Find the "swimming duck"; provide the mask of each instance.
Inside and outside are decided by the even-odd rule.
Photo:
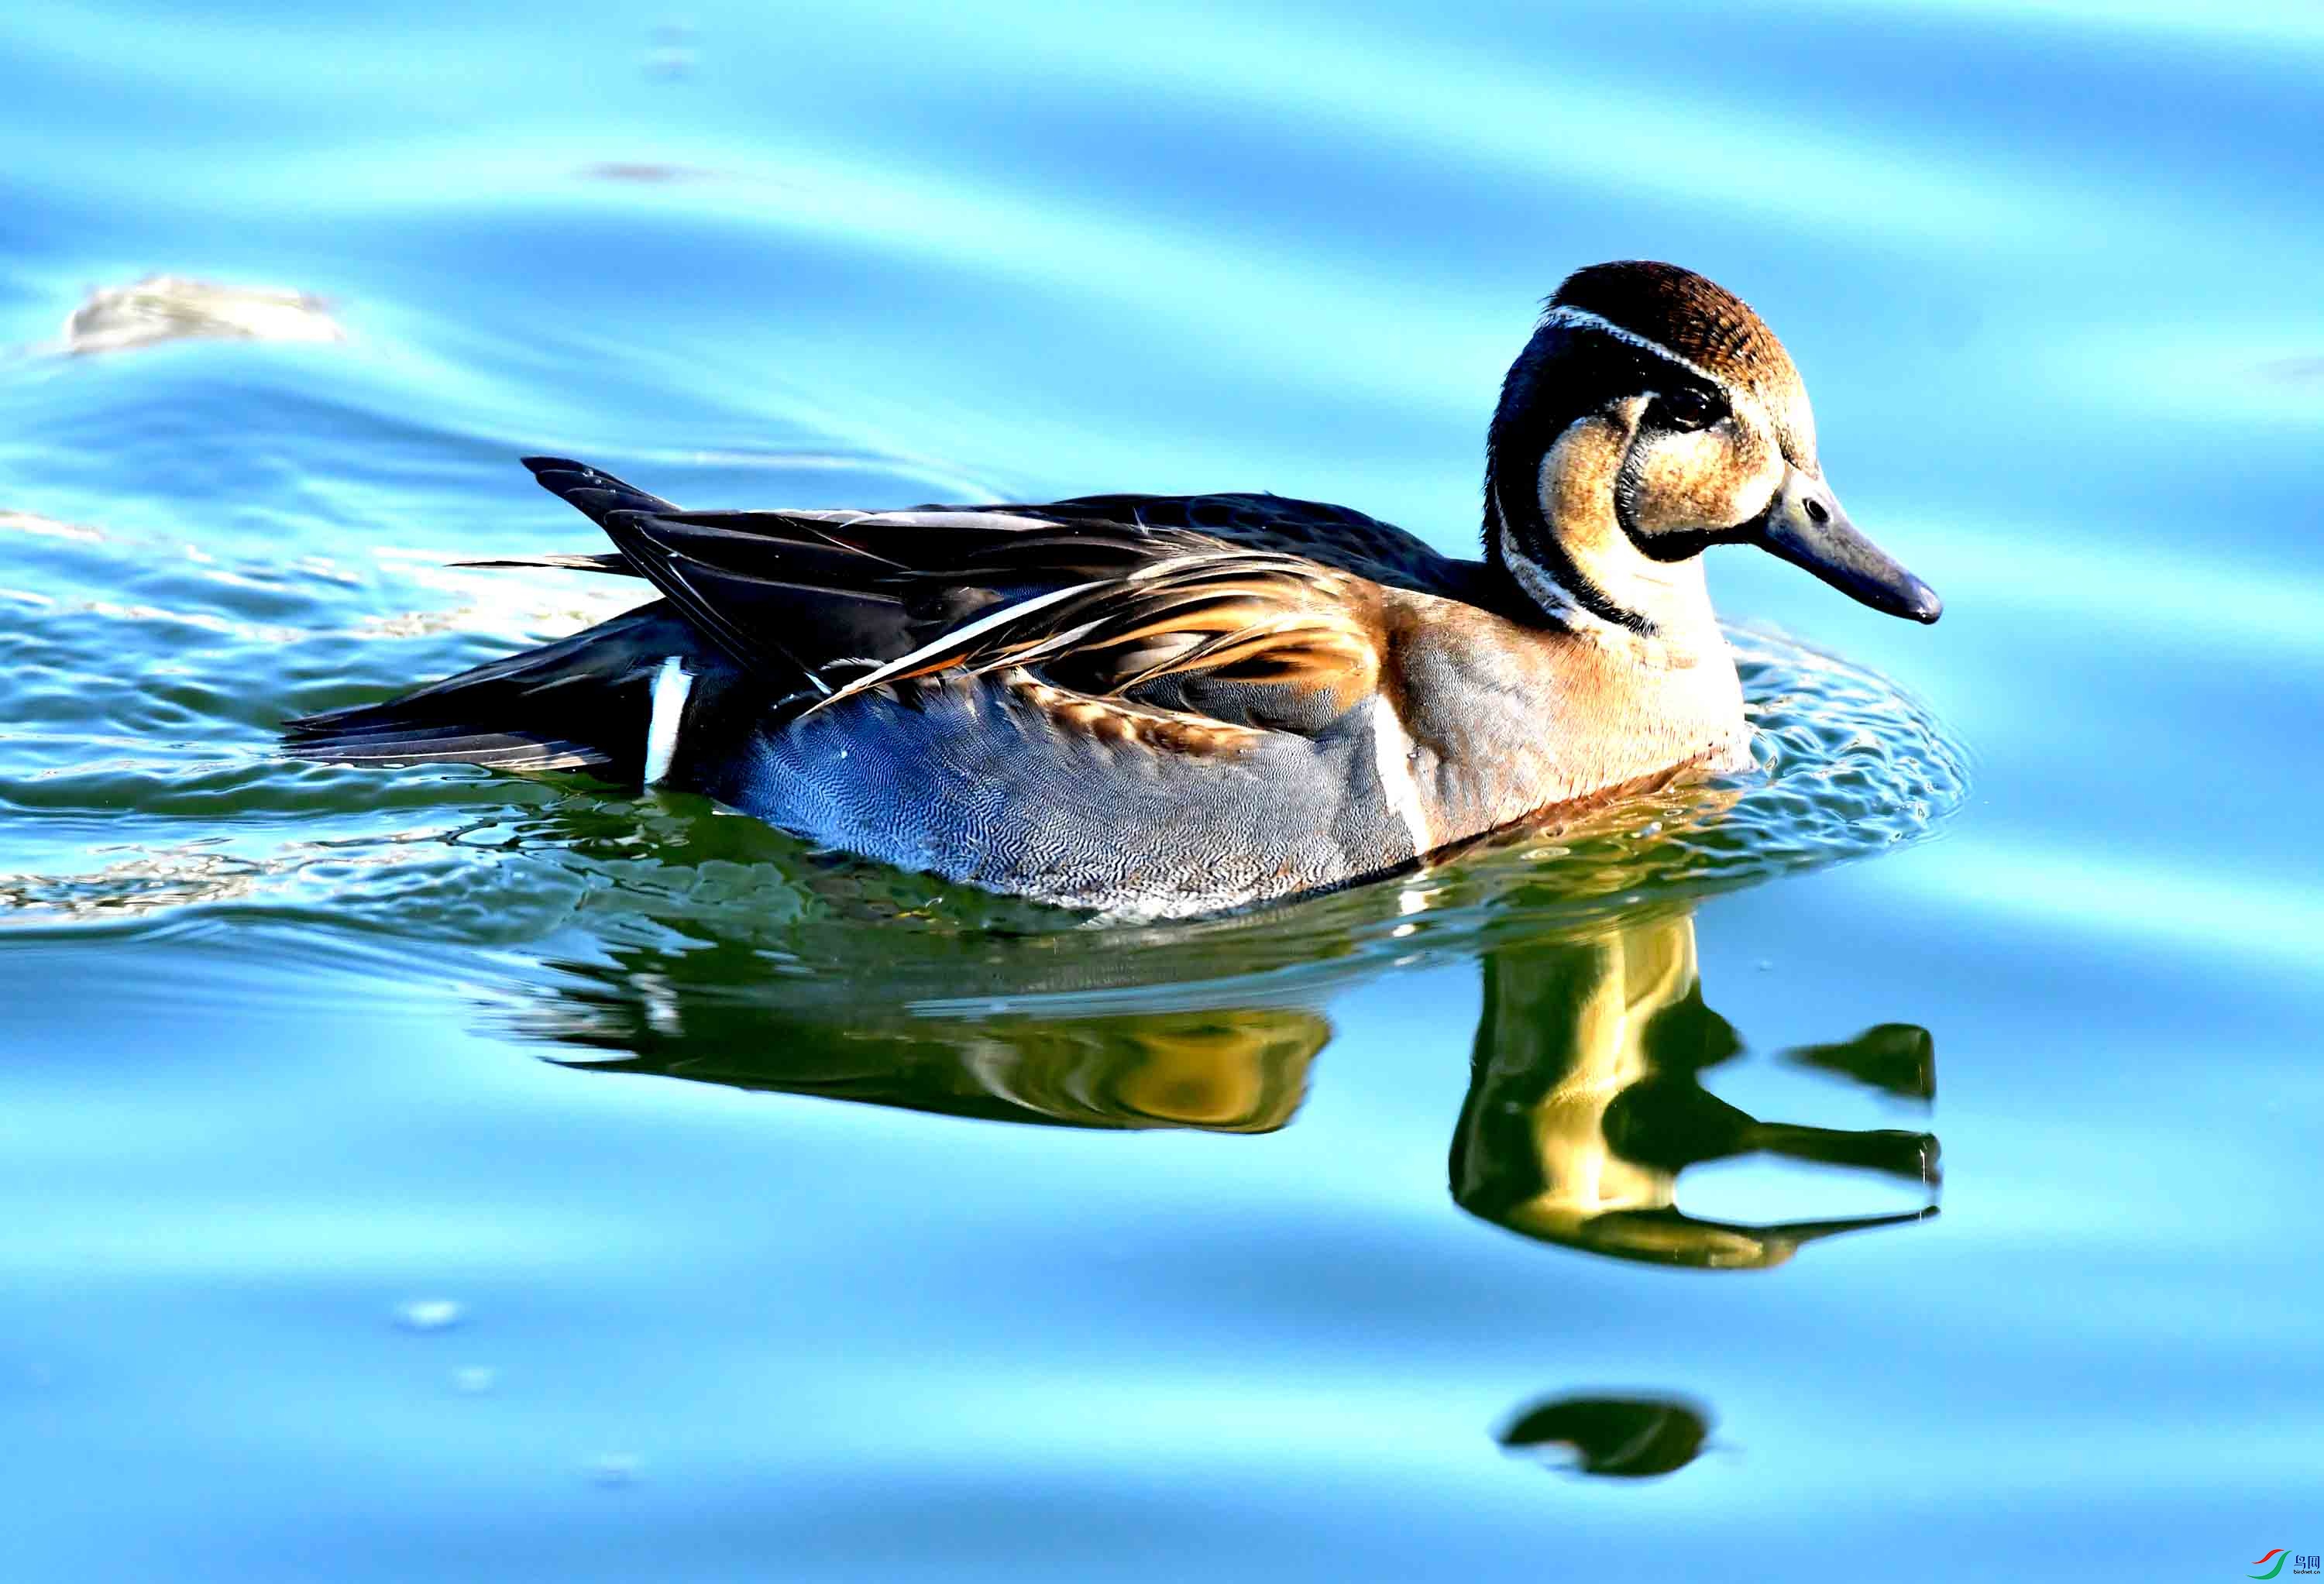
[[[1783,345],[1742,300],[1692,271],[1636,260],[1585,267],[1562,283],[1508,374],[1489,433],[1481,561],[1454,558],[1354,510],[1261,493],[1088,496],[1038,505],[927,506],[901,511],[687,511],[577,461],[526,458],[537,481],[599,523],[615,551],[482,564],[576,568],[647,580],[661,598],[568,639],[474,668],[390,700],[290,722],[288,752],[351,764],[466,761],[516,770],[584,769],[621,782],[696,791],[819,843],[990,889],[1091,910],[1183,916],[1358,882],[1545,811],[1748,764],[1741,690],[1705,587],[1701,553],[1719,543],[1757,544],[1877,610],[1926,622],[1941,613],[1936,594],[1854,529],[1821,474],[1806,390]]]

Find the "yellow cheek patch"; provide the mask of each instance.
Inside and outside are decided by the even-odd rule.
[[[1735,425],[1647,441],[1634,500],[1635,523],[1641,533],[1707,530],[1731,527],[1754,517],[1781,481],[1782,463],[1774,447],[1757,433]]]
[[[1544,515],[1571,552],[1609,547],[1620,531],[1612,509],[1614,487],[1630,440],[1630,432],[1602,413],[1581,419],[1569,427],[1543,458],[1538,478],[1539,502]]]

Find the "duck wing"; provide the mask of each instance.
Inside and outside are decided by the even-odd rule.
[[[1191,714],[1231,725],[1313,732],[1369,697],[1378,686],[1383,649],[1382,585],[1442,584],[1436,566],[1455,567],[1410,535],[1343,509],[1267,496],[1099,496],[1033,506],[927,507],[900,511],[687,511],[576,462],[530,458],[539,482],[600,522],[620,557],[549,557],[550,563],[644,576],[701,635],[802,712],[825,710],[872,691],[902,697],[914,681],[953,669],[1140,711]]]
[[[984,509],[1032,512],[1059,520],[1194,532],[1247,548],[1300,557],[1354,574],[1382,585],[1462,600],[1473,596],[1479,565],[1444,557],[1411,532],[1342,506],[1265,493],[1227,493],[1185,496],[1112,494],[1079,497],[1039,506]]]
[[[1190,536],[1130,572],[1073,584],[999,607],[849,681],[807,707],[812,714],[879,689],[899,696],[908,684],[953,670],[997,680],[1036,701],[1061,692],[1056,708],[1071,714],[1080,701],[1105,701],[1200,716],[1229,725],[1313,732],[1369,699],[1378,688],[1384,640],[1378,620],[1379,588],[1364,580],[1296,557],[1245,550]]]

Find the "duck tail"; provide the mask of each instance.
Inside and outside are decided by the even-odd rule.
[[[709,648],[666,603],[658,602],[554,643],[489,662],[385,701],[293,718],[282,726],[281,751],[297,760],[373,766],[466,762],[515,771],[584,769],[622,785],[664,779],[671,767],[681,725],[733,677],[734,667]]]
[[[682,510],[674,503],[638,489],[601,470],[572,459],[549,456],[529,456],[520,459],[542,487],[575,507],[602,527],[611,515],[621,511],[674,515]]]

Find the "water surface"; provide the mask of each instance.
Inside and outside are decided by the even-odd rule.
[[[2298,7],[2212,21],[2151,5],[1625,7],[1065,7],[1013,0],[969,11],[879,3],[820,16],[533,6],[373,15],[44,5],[0,23],[14,159],[1,190],[0,695],[0,1461],[16,1501],[9,1570],[24,1578],[992,1578],[2242,1577],[2268,1548],[2319,1551],[2315,1132],[2324,959],[2310,823],[2324,691],[2322,31]],[[1538,299],[1582,262],[1664,256],[1709,272],[1763,310],[1808,375],[1830,474],[1857,519],[1947,597],[1941,627],[1888,622],[1764,557],[1713,557],[1762,726],[1762,776],[1476,853],[1447,871],[1231,920],[1111,931],[815,854],[698,801],[448,769],[364,773],[274,758],[274,724],[567,631],[617,607],[590,579],[450,569],[462,557],[595,549],[587,523],[530,485],[516,455],[577,455],[690,504],[878,505],[1110,490],[1252,488],[1349,502],[1456,549],[1474,542],[1484,421]],[[106,292],[159,273],[279,293],[164,338]]]

